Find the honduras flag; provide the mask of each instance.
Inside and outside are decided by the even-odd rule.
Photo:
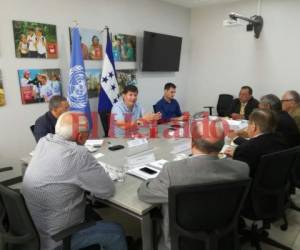
[[[71,31],[72,42],[71,57],[71,61],[69,75],[68,99],[70,106],[70,111],[79,111],[84,113],[88,119],[89,123],[89,129],[92,130],[92,121],[89,102],[88,95],[86,77],[81,47],[80,35],[78,27],[74,27]]]
[[[101,90],[99,94],[99,98],[98,109],[99,112],[110,112],[114,103],[118,102],[119,96],[120,98],[119,92],[119,88],[116,77],[115,65],[114,62],[112,50],[112,44],[109,33],[108,28],[107,31],[107,38],[106,49],[104,57],[102,73],[101,82]]]

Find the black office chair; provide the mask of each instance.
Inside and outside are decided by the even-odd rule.
[[[230,115],[230,109],[232,104],[233,98],[233,96],[229,94],[220,94],[218,100],[217,106],[217,110],[218,116],[225,117]]]
[[[291,174],[290,179],[291,177],[291,183],[290,194],[295,194],[296,190],[296,188],[300,188],[300,146],[299,146],[294,149],[297,149],[296,159],[292,168]],[[294,203],[290,196],[290,208],[300,212],[300,208]]]
[[[232,104],[233,98],[233,96],[229,94],[220,94],[218,98],[217,106],[217,110],[218,116],[225,117],[230,115],[230,108]],[[212,111],[214,107],[215,108],[214,106],[205,106],[202,108],[207,108],[209,111],[209,115],[212,115]]]
[[[238,218],[249,188],[250,179],[238,181],[230,181],[221,183],[203,184],[180,186],[174,186],[169,188],[169,221],[171,240],[171,250],[235,250],[239,249],[239,241],[237,231]]]
[[[156,113],[157,113],[157,110],[156,105],[151,106],[153,107],[153,112]]]
[[[10,188],[6,186],[2,182],[0,185],[0,233],[1,243],[0,250],[40,250],[40,245],[39,236],[33,222],[27,209],[26,205],[22,196],[19,192]],[[70,248],[71,235],[79,231],[91,226],[95,224],[95,222],[85,222],[78,225],[73,226],[54,235],[52,237],[55,241],[59,241],[63,240],[63,250],[69,250]],[[100,249],[100,247],[94,245],[87,249]],[[9,182],[10,186],[11,185],[16,183]]]
[[[31,131],[34,136],[34,131],[35,125],[31,125],[30,128]]]
[[[280,219],[284,219],[284,224],[280,227],[284,230],[288,229],[288,224],[285,213],[288,201],[287,197],[289,190],[289,182],[290,172],[296,158],[296,148],[286,150],[264,155],[261,159],[254,177],[252,186],[246,201],[244,209],[242,211],[242,216],[253,221],[251,228],[251,230],[242,230],[242,242],[244,243],[250,241],[252,246],[256,247],[257,250],[261,250],[260,242],[262,242],[284,250],[290,250],[292,249],[274,240],[269,238],[267,230],[270,229],[272,223]],[[262,227],[258,228],[257,221],[262,221]]]
[[[10,166],[8,167],[2,167],[0,168],[0,172],[3,172],[8,171],[14,169]]]

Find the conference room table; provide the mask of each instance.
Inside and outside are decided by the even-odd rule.
[[[165,138],[164,134],[168,134],[168,125],[158,127],[159,129],[158,138],[147,138],[148,143],[146,144],[134,147],[129,147],[128,144],[133,139],[115,138],[105,138],[102,146],[93,153],[97,160],[103,164],[115,169],[122,168],[126,165],[130,169],[130,163],[143,164],[144,160],[157,160],[164,159],[168,161],[179,159],[188,156],[191,152],[190,148],[191,140],[190,138],[185,136],[181,133],[177,133],[178,137],[174,135],[172,138]],[[114,196],[106,200],[101,200],[104,204],[117,209],[139,220],[141,227],[142,244],[143,250],[153,250],[153,244],[151,210],[156,206],[139,200],[137,193],[139,187],[143,180],[137,177],[127,174],[123,182],[115,181],[116,192]],[[31,157],[27,156],[21,159],[23,166],[23,170],[29,164]],[[113,151],[107,149],[113,145],[123,145],[124,149]],[[104,156],[97,158],[100,152]],[[171,129],[171,134],[174,133]]]

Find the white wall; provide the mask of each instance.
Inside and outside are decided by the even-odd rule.
[[[31,0],[0,0],[1,9],[0,22],[0,63],[6,96],[7,105],[0,108],[0,166],[11,164],[15,166],[19,165],[19,158],[26,155],[34,148],[35,142],[29,128],[36,118],[47,111],[47,104],[38,104],[22,105],[18,83],[17,70],[27,68],[61,68],[64,93],[68,79],[69,57],[69,42],[68,27],[72,25],[72,21],[76,19],[81,27],[100,30],[107,24],[112,32],[129,34],[138,36],[137,50],[138,66],[141,58],[143,30],[169,34],[183,37],[183,45],[181,57],[180,73],[144,73],[139,71],[137,75],[140,93],[138,98],[146,110],[151,110],[154,102],[161,97],[163,84],[168,81],[174,81],[178,86],[178,100],[182,103],[188,67],[189,42],[190,10],[154,0],[53,0],[49,1]],[[15,58],[13,38],[12,20],[33,21],[57,25],[57,33],[59,58],[50,60],[24,59]],[[86,68],[96,68],[101,66],[99,62],[86,62]],[[90,104],[95,112],[97,108],[97,99],[93,99]],[[117,68],[126,68],[126,64],[117,64]]]
[[[248,84],[253,87],[255,97],[260,98],[263,94],[273,93],[281,96],[286,89],[295,89],[300,91],[300,76],[299,65],[300,51],[299,47],[300,41],[300,1],[294,0],[262,0],[261,14],[264,19],[264,26],[259,40],[255,39],[253,32],[247,32],[245,27],[235,27],[227,28],[222,26],[223,19],[228,19],[228,14],[233,11],[248,17],[256,14],[257,6],[257,0],[244,0],[239,2],[221,5],[213,5],[192,10],[191,17],[191,70],[186,101],[186,106],[189,110],[198,111],[205,105],[216,105],[218,93],[231,93],[237,95],[242,84]]]

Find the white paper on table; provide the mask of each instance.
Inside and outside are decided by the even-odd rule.
[[[190,146],[191,147],[189,142],[184,142],[186,143],[181,143],[177,145],[176,144],[171,152],[172,154],[176,154],[190,150]]]
[[[146,138],[136,138],[138,139],[129,140],[127,141],[128,147],[129,148],[141,146],[147,144],[148,144],[148,142]]]
[[[212,121],[218,120],[220,118],[217,116],[209,116],[209,120]]]
[[[87,140],[85,144],[86,145],[95,147],[99,147],[102,146],[102,145],[104,141],[105,140],[99,139],[90,139],[92,140]]]
[[[34,150],[28,154],[31,156],[35,155],[34,154]]]
[[[188,158],[189,156],[183,153],[179,153],[181,154],[176,154],[175,159],[174,157],[173,161],[177,161]]]
[[[161,169],[165,163],[169,162],[168,161],[164,159],[160,159],[160,160],[155,161],[148,164],[150,165],[157,168]]]
[[[98,153],[93,156],[96,158],[96,159],[104,156],[104,154],[102,153]]]
[[[149,153],[143,154],[139,154],[127,157],[127,161],[128,167],[129,169],[138,167],[155,161],[155,156],[153,152],[151,150]]]
[[[136,168],[130,169],[127,172],[127,173],[143,179],[146,180],[151,179],[157,177],[157,176],[160,172],[160,170],[152,168],[152,167],[146,165],[142,165],[142,166]],[[140,170],[144,168],[147,168],[153,171],[155,171],[155,173],[151,174],[147,173],[142,170]]]
[[[97,151],[97,148],[93,148],[95,147],[89,145],[85,145],[85,147],[86,147],[88,151],[92,153]]]
[[[248,121],[246,120],[226,120],[226,122],[228,122],[230,129],[236,131],[236,130],[240,130],[245,129],[248,125]]]

